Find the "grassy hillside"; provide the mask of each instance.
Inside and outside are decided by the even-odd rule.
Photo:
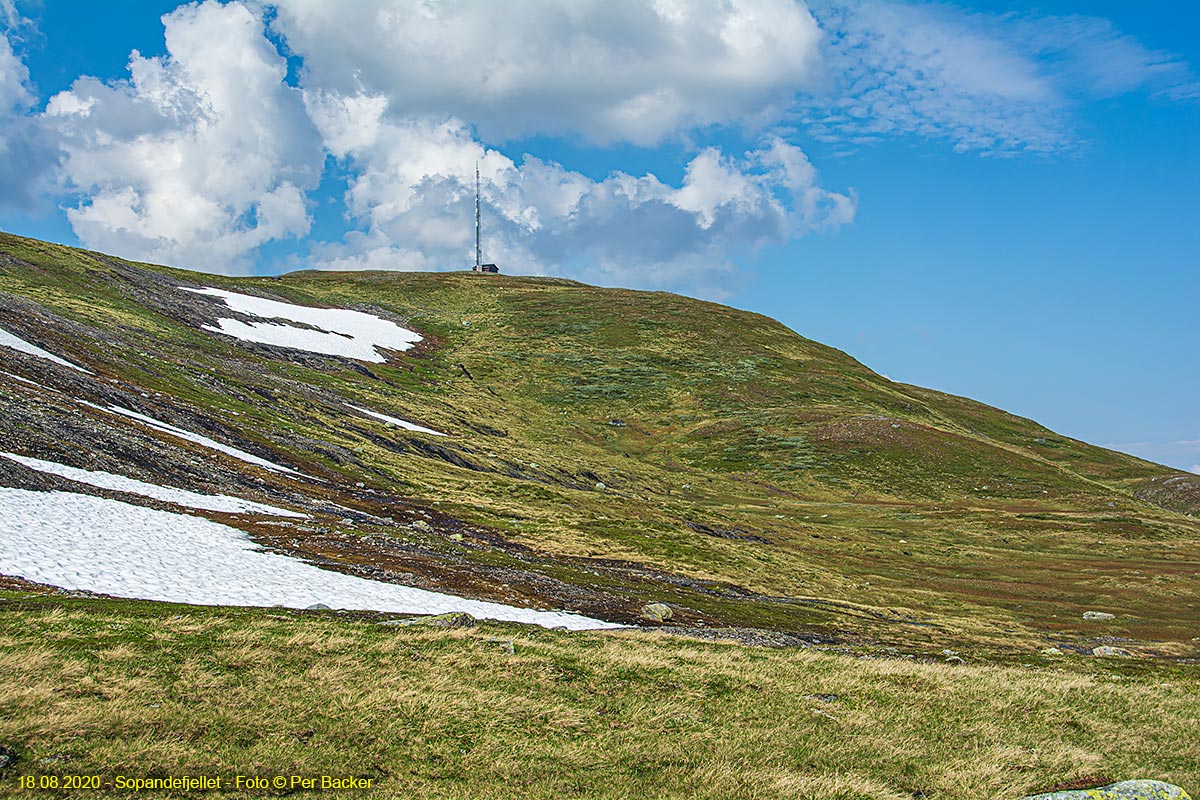
[[[602,289],[556,279],[445,273],[294,273],[276,278],[230,278],[131,263],[103,255],[0,235],[0,326],[94,371],[90,377],[0,347],[3,368],[41,385],[6,380],[0,391],[7,448],[77,466],[299,504],[317,513],[319,524],[267,525],[237,521],[259,542],[362,574],[402,575],[406,581],[502,602],[569,609],[630,623],[646,601],[667,602],[683,625],[754,627],[936,652],[947,645],[1034,652],[1052,643],[1084,651],[1116,637],[1134,651],[1166,657],[1195,657],[1200,543],[1193,496],[1176,489],[1172,470],[1061,436],[1028,420],[958,397],[889,381],[837,350],[818,344],[765,317],[669,294]],[[201,329],[230,310],[179,286],[213,286],[307,305],[364,309],[414,328],[426,337],[419,347],[375,365],[240,341]],[[79,399],[129,408],[261,455],[325,481],[296,482],[124,426],[78,403]],[[452,435],[435,439],[391,427],[346,408],[346,402],[409,419]],[[35,476],[15,465],[0,465],[0,483],[30,486]],[[1083,610],[1113,612],[1111,623],[1083,622]]]

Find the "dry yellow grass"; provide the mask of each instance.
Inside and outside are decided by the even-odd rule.
[[[638,632],[568,634],[494,623],[463,631],[384,627],[334,616],[176,608],[140,603],[78,604],[67,613],[46,598],[8,609],[0,620],[0,740],[23,754],[7,786],[23,775],[287,774],[342,774],[372,778],[372,795],[441,798],[904,798],[1010,798],[1083,776],[1161,778],[1195,789],[1200,781],[1193,743],[1200,739],[1200,683],[1195,666],[1064,658],[1059,665],[984,664],[954,665],[798,650],[766,650]],[[514,641],[514,656],[486,640],[498,636]]]

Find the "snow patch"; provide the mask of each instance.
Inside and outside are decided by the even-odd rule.
[[[177,488],[161,486],[106,472],[85,470],[53,462],[4,452],[0,452],[0,457],[13,461],[40,472],[51,474],[98,488],[134,494],[194,509],[230,513],[246,513],[301,518],[308,518],[306,514],[225,495],[208,495]]]
[[[214,288],[194,289],[180,286],[182,290],[221,298],[230,309],[266,320],[285,320],[311,326],[318,329],[304,328],[274,321],[250,322],[224,318],[218,320],[216,327],[205,325],[203,329],[228,335],[241,340],[378,363],[387,361],[378,348],[406,351],[423,338],[420,334],[371,314],[351,310],[307,307]]]
[[[0,329],[0,344],[27,354],[39,357],[53,362],[88,374],[92,374],[89,370],[85,369],[28,342],[1,328]]]
[[[421,432],[438,436],[447,436],[447,434],[398,418],[376,412],[347,403],[347,407],[384,422],[393,425],[412,431]]]
[[[6,371],[0,370],[0,374],[24,383],[40,388],[47,388],[34,381],[12,373]]]
[[[101,407],[80,399],[81,404],[106,413],[114,413],[138,420],[158,430],[226,454],[248,463],[274,471],[297,475],[301,473],[233,447],[215,441],[209,438],[174,426],[143,414],[118,406]]]
[[[288,557],[259,550],[242,531],[198,517],[155,510],[103,498],[66,492],[41,492],[0,487],[0,574],[19,576],[32,581],[125,597],[205,605],[272,606],[303,608],[320,603],[336,608],[423,614],[466,612],[479,617],[577,629],[621,627],[615,624],[567,613],[537,611],[478,601],[328,571]]]

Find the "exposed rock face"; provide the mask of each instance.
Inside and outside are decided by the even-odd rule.
[[[1143,482],[1134,492],[1135,497],[1170,510],[1193,515],[1200,512],[1200,475],[1180,474],[1154,478]]]
[[[673,616],[673,612],[670,607],[662,603],[651,603],[646,605],[641,609],[641,613],[644,618],[650,621],[660,623],[670,620]]]
[[[1062,791],[1025,797],[1024,800],[1190,800],[1189,794],[1180,787],[1154,780],[1131,780],[1103,787],[1083,790]]]

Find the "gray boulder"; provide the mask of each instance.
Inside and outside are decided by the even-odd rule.
[[[470,614],[463,612],[451,612],[445,614],[403,619],[394,619],[382,621],[375,624],[385,627],[398,627],[421,626],[452,628],[474,628],[477,620]]]
[[[1088,611],[1083,613],[1083,619],[1089,621],[1106,621],[1115,619],[1115,615],[1106,612],[1092,611]]]
[[[1177,786],[1154,780],[1131,780],[1103,787],[1083,790],[1060,791],[1026,797],[1022,800],[1190,800],[1188,793]]]
[[[1131,657],[1134,655],[1130,651],[1120,648],[1107,645],[1103,645],[1092,649],[1092,655],[1096,656],[1115,657]]]

